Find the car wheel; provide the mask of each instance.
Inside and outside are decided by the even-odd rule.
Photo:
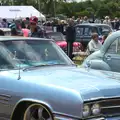
[[[52,117],[51,113],[50,113],[48,109],[47,111],[47,108],[42,105],[38,104],[33,104],[29,106],[25,111],[23,116],[23,120],[53,120]]]

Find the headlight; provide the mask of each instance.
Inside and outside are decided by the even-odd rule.
[[[92,114],[95,115],[96,115],[100,114],[101,108],[100,110],[100,105],[98,104],[94,104],[91,109],[92,110]]]
[[[84,105],[83,110],[83,117],[88,117],[90,114],[90,109],[89,105]]]

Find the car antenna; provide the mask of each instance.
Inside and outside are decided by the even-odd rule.
[[[20,67],[20,62],[19,62],[18,75],[18,80],[22,79],[21,78]],[[16,58],[17,54],[16,50],[15,52],[14,50],[14,55],[13,59],[16,60],[18,60]]]
[[[20,64],[19,62],[18,74],[18,80],[22,79],[21,78],[21,74],[20,70],[21,66],[20,68]]]
[[[88,73],[91,67],[91,61],[89,59],[87,62],[87,66],[86,66]]]

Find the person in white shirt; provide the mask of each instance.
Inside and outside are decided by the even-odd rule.
[[[103,24],[108,24],[109,26],[113,26],[111,25],[111,21],[109,17],[110,16],[106,16],[104,22],[103,20]]]
[[[98,39],[98,34],[96,33],[92,33],[92,38],[90,42],[89,41],[87,50],[89,53],[90,54],[94,52],[99,50],[101,48],[102,44]]]

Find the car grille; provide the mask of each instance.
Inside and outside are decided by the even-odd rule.
[[[107,116],[111,116],[112,115],[113,116],[120,115],[120,99],[107,99],[109,100],[104,100],[100,102],[99,103],[101,107],[101,114]]]

